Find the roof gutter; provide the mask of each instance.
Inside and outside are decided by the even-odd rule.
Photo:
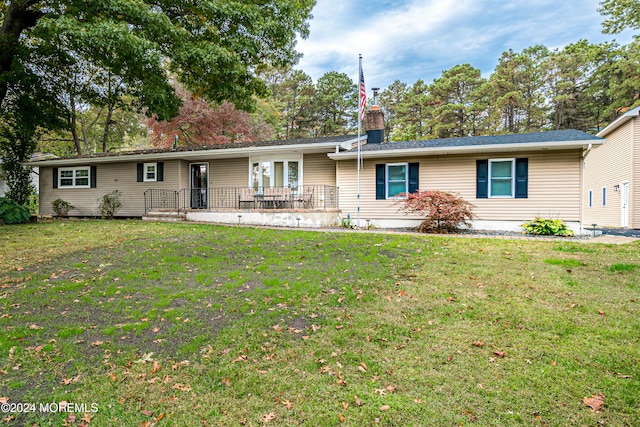
[[[151,153],[141,153],[131,154],[123,153],[115,155],[77,157],[58,159],[38,160],[26,162],[30,166],[50,167],[82,165],[90,165],[127,162],[143,162],[169,160],[193,160],[250,157],[265,154],[289,153],[293,151],[304,152],[327,152],[352,149],[353,144],[357,141],[357,137],[343,142],[331,142],[307,144],[297,144],[259,147],[251,146],[223,149],[184,151],[171,151]]]
[[[493,152],[518,151],[545,150],[555,150],[584,148],[590,145],[601,145],[605,140],[579,140],[577,141],[545,142],[533,143],[495,144],[488,145],[466,146],[417,148],[397,149],[392,148],[394,143],[388,143],[389,149],[369,151],[361,151],[361,157],[364,159],[404,157],[417,156],[429,156],[482,153]],[[356,159],[358,153],[349,151],[349,152],[332,153],[328,155],[331,159],[338,160]]]

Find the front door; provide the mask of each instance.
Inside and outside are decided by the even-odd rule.
[[[625,228],[629,227],[629,182],[624,182],[620,184],[621,198],[621,227]]]
[[[190,165],[190,189],[191,209],[208,209],[208,163],[196,163]]]

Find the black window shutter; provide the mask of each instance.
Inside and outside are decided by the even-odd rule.
[[[419,163],[409,163],[409,182],[408,189],[409,193],[415,193],[419,188]]]
[[[137,163],[137,182],[143,182],[144,174],[144,170],[143,163]]]
[[[528,158],[516,158],[516,173],[515,198],[528,198]]]
[[[488,198],[488,160],[476,160],[477,171],[476,178],[476,198]]]
[[[376,164],[376,199],[381,200],[386,198],[385,183],[385,164]]]
[[[58,168],[54,168],[52,169],[53,173],[53,188],[56,189],[58,188]]]
[[[162,162],[158,162],[156,168],[156,180],[159,181],[163,181],[163,167],[164,163]]]
[[[97,186],[97,166],[91,166],[90,169],[90,188],[96,188]]]

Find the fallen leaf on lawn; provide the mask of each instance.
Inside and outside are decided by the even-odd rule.
[[[288,400],[285,400],[281,403],[288,409],[292,409],[294,405],[294,403]]]
[[[95,341],[91,343],[91,346],[99,346],[103,344],[105,342],[101,341]]]
[[[477,347],[481,347],[485,344],[481,341],[477,341],[472,344]]]
[[[339,414],[339,419],[342,424],[345,420],[345,417],[341,414]]]
[[[60,384],[67,385],[71,383],[77,382],[79,379],[79,374],[78,376],[69,378],[65,378],[63,377],[61,382],[60,383]]]
[[[587,397],[583,398],[583,401],[585,405],[591,408],[593,412],[597,412],[601,409],[604,404],[604,397],[601,393],[597,395],[595,394],[591,396],[593,397]]]
[[[263,418],[263,422],[266,423],[267,423],[275,419],[276,417],[275,413],[274,412],[270,412],[270,413],[264,415]]]
[[[249,359],[248,358],[246,355],[242,355],[232,361],[232,363],[241,362],[245,362]]]
[[[94,416],[88,413],[84,413],[83,415],[83,419],[82,417],[81,422],[88,424],[89,424]]]
[[[153,364],[153,366],[150,372],[153,373],[155,373],[159,371],[161,367],[160,363],[159,363],[156,361],[154,361]]]
[[[341,401],[341,405],[345,410],[348,409],[349,405],[347,402],[343,401],[342,403]]]
[[[382,411],[386,411],[390,409],[390,406],[388,405],[384,405],[380,407],[381,412]]]
[[[75,423],[76,421],[76,417],[74,413],[70,413],[65,420],[63,424],[63,426],[68,426]]]
[[[501,351],[494,351],[493,354],[499,357],[500,358],[506,357],[505,356],[505,352]]]
[[[388,385],[387,387],[386,385],[386,389],[391,393],[395,393],[397,391],[397,387],[392,385]]]
[[[228,387],[232,386],[231,385],[231,380],[228,378],[223,378],[221,381],[222,383]]]
[[[40,326],[36,324],[31,324],[29,328],[33,330],[38,330],[43,328],[41,327]]]
[[[4,404],[8,402],[8,397],[0,397],[0,404]]]
[[[605,316],[605,312],[602,310],[598,310],[599,315],[603,317]]]
[[[342,325],[336,325],[335,329],[338,330],[340,330],[344,328],[344,326]]]
[[[357,407],[358,406],[362,406],[362,404],[361,400],[358,398],[359,397],[354,395],[354,401]]]
[[[374,389],[374,393],[375,392],[381,395],[381,396],[386,394],[386,390],[381,388],[382,389]]]
[[[414,401],[414,403],[420,404],[423,403],[422,399],[418,398],[415,398]]]
[[[153,415],[153,411],[147,410],[142,410],[140,411],[143,415],[147,416],[151,416]]]
[[[177,390],[186,392],[191,391],[191,387],[190,386],[178,383],[177,383],[172,386],[172,389],[176,389]]]

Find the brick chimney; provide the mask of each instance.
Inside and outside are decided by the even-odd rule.
[[[382,143],[384,140],[384,114],[378,105],[373,105],[365,114],[365,128],[367,136],[367,144],[376,143]]]

